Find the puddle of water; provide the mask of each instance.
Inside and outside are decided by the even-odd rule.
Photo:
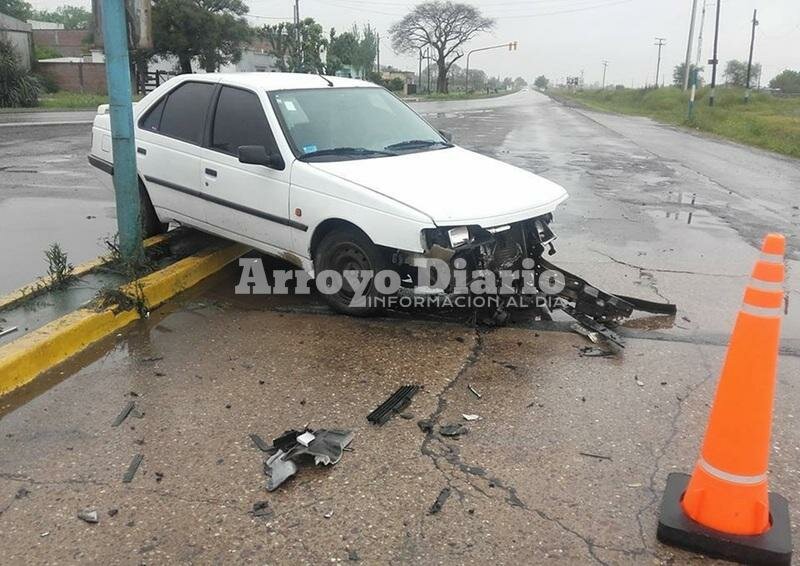
[[[4,267],[0,272],[0,294],[4,294],[31,282],[46,273],[47,266],[43,251],[56,241],[67,254],[70,262],[75,265],[108,252],[103,241],[117,232],[113,202],[63,198],[13,197],[0,202],[0,261]]]

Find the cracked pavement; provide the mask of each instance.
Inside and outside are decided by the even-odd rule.
[[[543,325],[521,317],[505,328],[478,328],[441,317],[398,316],[363,320],[331,315],[315,297],[245,297],[232,294],[238,270],[229,268],[161,310],[0,403],[0,542],[7,562],[112,562],[125,564],[191,562],[313,563],[359,561],[366,563],[513,563],[618,564],[685,563],[698,557],[662,545],[655,540],[657,513],[667,473],[692,470],[728,335],[757,251],[754,246],[761,232],[786,227],[792,251],[788,292],[797,294],[797,219],[787,187],[798,182],[798,163],[634,119],[576,111],[529,92],[498,99],[417,105],[437,126],[454,132],[458,142],[564,183],[571,195],[552,226],[559,236],[555,262],[609,291],[678,303],[675,320],[644,316],[626,323],[627,348],[616,357],[580,357],[578,349],[589,344],[562,319]],[[800,386],[800,331],[792,303],[784,327],[775,410],[769,485],[787,497],[796,534],[800,485]],[[247,437],[252,432],[267,440],[306,423],[315,428],[347,428],[356,431],[352,447],[334,467],[303,468],[275,492],[266,493],[262,454]],[[368,424],[365,416],[398,387],[412,382],[423,386],[406,411],[379,428]],[[729,164],[747,154],[749,171],[775,171],[769,189],[754,195],[750,173],[738,173]],[[130,399],[143,414],[113,428],[110,424]],[[120,480],[137,452],[145,457],[131,484]],[[462,423],[469,431],[456,438],[439,435],[440,425]],[[78,509],[97,508],[101,522],[91,526],[76,518]],[[268,500],[272,516],[253,517],[253,504]],[[452,493],[437,514],[429,510],[444,487]],[[681,159],[681,143],[703,157]],[[426,434],[418,423],[431,420],[434,428]],[[464,422],[464,414],[480,414],[481,421]]]

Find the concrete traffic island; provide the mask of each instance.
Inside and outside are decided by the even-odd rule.
[[[149,316],[150,311],[214,273],[249,250],[246,246],[215,239],[204,238],[189,245],[202,246],[191,255],[169,254],[158,262],[153,272],[122,285],[117,290],[105,289],[96,297],[84,305],[28,332],[28,327],[10,337],[13,341],[0,346],[0,396],[8,393],[30,382],[44,372],[51,369],[100,340],[117,331],[143,316]],[[53,282],[50,278],[44,278],[0,298],[0,316],[16,308],[30,309],[26,304],[38,300],[40,295],[47,293]],[[181,239],[198,240],[197,236],[182,231],[176,235],[151,238],[145,245],[150,251],[163,245],[180,249]],[[109,267],[111,259],[106,257],[90,261],[76,268],[71,275],[78,281],[98,270]]]

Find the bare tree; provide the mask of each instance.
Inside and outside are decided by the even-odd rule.
[[[435,0],[416,5],[415,9],[389,29],[394,50],[399,53],[415,53],[427,46],[431,46],[438,71],[437,92],[446,93],[448,89],[447,75],[451,66],[464,55],[462,46],[478,33],[492,29],[494,22],[492,18],[483,17],[478,9],[466,4]]]

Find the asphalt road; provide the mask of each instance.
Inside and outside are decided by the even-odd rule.
[[[576,111],[529,92],[498,99],[417,105],[435,125],[453,132],[458,143],[536,172],[566,186],[572,198],[556,213],[557,254],[552,261],[611,291],[678,303],[676,319],[643,317],[626,324],[627,348],[614,358],[581,358],[582,336],[520,320],[503,329],[476,328],[450,320],[404,316],[363,320],[331,315],[314,299],[233,296],[238,271],[230,268],[169,307],[0,403],[0,544],[8,561],[320,563],[359,560],[368,563],[576,563],[627,564],[686,563],[692,555],[660,545],[655,538],[657,512],[667,472],[692,470],[729,332],[763,232],[783,229],[791,242],[790,281],[775,409],[770,486],[790,499],[793,528],[797,536],[800,446],[796,407],[800,404],[797,264],[798,212],[790,189],[800,181],[800,163],[635,119]],[[261,454],[248,440],[250,432],[268,439],[304,425],[355,430],[353,447],[335,467],[303,469],[276,492],[266,493]],[[378,429],[364,417],[398,386],[408,382],[424,386],[407,410],[412,419],[396,418]],[[463,421],[463,413],[481,415],[458,440],[439,435],[438,425]],[[145,413],[115,428],[109,425],[129,399]],[[144,454],[143,465],[130,485],[120,480],[135,453]],[[90,526],[74,516],[84,506],[100,511],[100,524]],[[445,487],[452,491],[440,512],[431,515],[430,507]],[[253,517],[252,506],[267,500],[272,516]],[[426,434],[416,424],[421,419],[434,422],[434,432]]]
[[[0,114],[0,224],[3,236],[0,240],[0,257],[7,268],[0,270],[0,294],[11,291],[47,273],[47,266],[43,251],[57,241],[75,265],[106,252],[105,239],[113,239],[116,229],[113,187],[109,176],[90,166],[86,158],[90,148],[91,122],[87,123],[85,113],[38,113]],[[27,124],[44,122],[51,125],[20,125],[24,119]],[[83,117],[82,124],[68,123]]]

